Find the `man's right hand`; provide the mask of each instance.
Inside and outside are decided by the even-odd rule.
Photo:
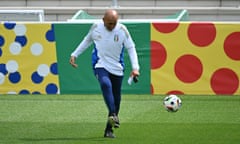
[[[77,68],[79,66],[75,63],[76,57],[72,56],[71,56],[69,62],[74,68]]]

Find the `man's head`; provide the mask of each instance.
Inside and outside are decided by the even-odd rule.
[[[107,30],[112,31],[115,27],[117,23],[118,19],[118,14],[116,10],[115,10],[110,9],[106,11],[104,15],[103,20],[104,24],[107,29]]]

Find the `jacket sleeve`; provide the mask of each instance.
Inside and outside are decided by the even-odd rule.
[[[132,39],[130,34],[125,26],[122,27],[122,28],[125,34],[124,46],[127,50],[130,60],[132,67],[133,70],[139,70],[140,68],[138,60],[137,52],[136,51],[135,44]]]
[[[96,24],[93,24],[87,35],[86,35],[82,41],[77,47],[71,54],[71,56],[77,57],[76,58],[86,50],[92,43],[93,42],[92,37],[92,32],[93,30],[96,26]]]

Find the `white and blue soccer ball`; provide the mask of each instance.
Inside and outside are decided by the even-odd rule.
[[[163,104],[165,108],[168,112],[177,112],[180,108],[182,104],[182,102],[180,98],[176,95],[172,94],[171,94],[167,96],[166,96],[163,101]]]

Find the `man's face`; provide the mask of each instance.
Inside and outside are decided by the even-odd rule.
[[[103,18],[104,24],[107,30],[112,31],[115,27],[117,23],[117,19],[115,18],[110,18],[112,17],[108,18],[109,17],[105,18],[107,17]]]

